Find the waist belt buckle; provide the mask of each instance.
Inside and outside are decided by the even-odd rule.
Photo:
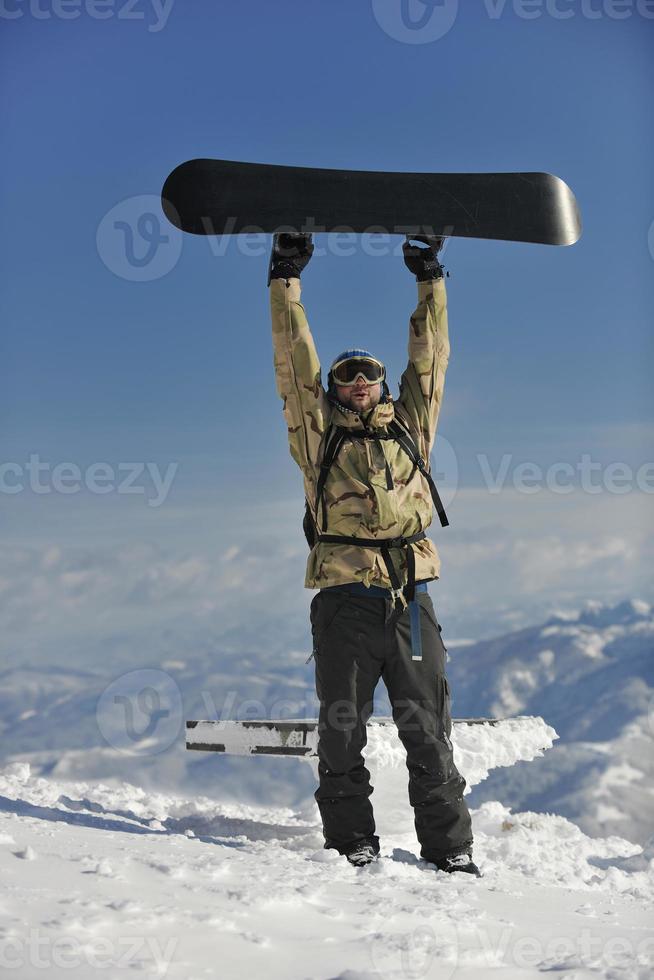
[[[408,604],[402,588],[396,589],[390,588],[390,592],[393,604],[396,605],[398,601],[401,601],[403,609],[407,608]]]

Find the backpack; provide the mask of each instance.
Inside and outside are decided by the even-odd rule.
[[[364,438],[377,441],[394,439],[413,462],[414,468],[408,480],[412,480],[416,467],[422,473],[429,485],[433,503],[443,527],[448,526],[449,522],[435,484],[428,470],[424,459],[420,454],[410,434],[407,426],[399,422],[396,418],[390,422],[385,433],[373,432],[367,429],[353,429],[330,424],[325,440],[325,448],[316,490],[316,510],[318,515],[322,509],[322,527],[319,531],[306,498],[304,518],[302,523],[305,537],[311,550],[327,530],[327,517],[324,496],[324,488],[329,471],[344,441],[349,438]],[[387,461],[386,468],[388,489],[393,489],[392,477]]]

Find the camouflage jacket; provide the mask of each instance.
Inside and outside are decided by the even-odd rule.
[[[432,503],[428,482],[395,441],[378,441],[356,438],[344,442],[329,472],[324,492],[327,518],[326,533],[382,539],[413,535],[431,525]],[[276,386],[283,403],[291,455],[302,471],[306,498],[316,520],[316,488],[328,425],[362,429],[361,415],[331,404],[322,385],[320,364],[301,298],[300,279],[272,279],[270,293]],[[449,354],[445,280],[440,280],[418,284],[418,305],[410,319],[407,367],[401,378],[399,399],[377,404],[365,421],[368,428],[384,430],[394,416],[406,424],[423,458],[428,461],[435,436]],[[391,588],[380,549],[318,542],[309,552],[304,587],[311,589],[354,582]],[[416,581],[438,578],[441,564],[435,545],[427,538],[413,544]],[[391,548],[391,558],[402,582],[406,583],[406,551]],[[392,475],[393,489],[387,489],[386,461]]]

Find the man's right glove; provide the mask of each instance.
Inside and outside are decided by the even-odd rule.
[[[444,238],[435,236],[408,236],[403,246],[404,261],[409,270],[414,273],[418,282],[434,280],[442,278],[444,274],[444,270],[437,257],[444,244]],[[425,247],[412,244],[417,241],[423,243]]]
[[[310,260],[314,250],[311,234],[293,233],[276,233],[273,237],[273,244],[269,267],[268,286],[272,279],[300,278],[302,272]]]

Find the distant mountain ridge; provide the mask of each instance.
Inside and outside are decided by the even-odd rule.
[[[557,812],[575,821],[589,834],[616,834],[641,843],[651,835],[654,815],[652,736],[654,732],[654,616],[650,604],[635,599],[612,606],[590,602],[576,614],[556,614],[541,625],[456,650],[448,667],[456,713],[465,714],[474,706],[477,711],[494,715],[539,714],[559,733],[560,741],[541,759],[493,774],[470,796],[473,806],[494,798],[517,808]]]

